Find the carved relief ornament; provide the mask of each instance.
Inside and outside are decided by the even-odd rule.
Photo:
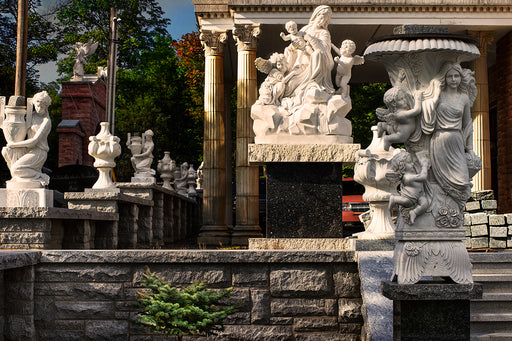
[[[232,32],[235,39],[238,51],[256,50],[257,45],[257,40],[261,34],[261,30],[259,25],[236,25]]]
[[[227,39],[227,35],[225,31],[221,31],[201,30],[200,39],[204,49],[206,55],[214,55],[219,54],[217,55],[223,54],[224,45]]]

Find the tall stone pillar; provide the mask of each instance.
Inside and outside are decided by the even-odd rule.
[[[223,48],[227,38],[226,32],[202,30],[200,36],[205,52],[204,121],[204,134],[203,199],[203,223],[198,238],[198,243],[208,245],[230,244],[230,235],[226,223],[226,163],[225,140],[226,118],[224,96],[223,63]]]
[[[236,169],[236,221],[232,235],[232,245],[248,245],[248,238],[263,236],[259,224],[259,166],[250,166],[248,159],[248,143],[254,143],[253,121],[250,116],[251,107],[257,98],[257,73],[255,65],[257,39],[261,32],[259,26],[249,25],[236,25],[232,35],[236,39],[238,54],[237,89]]]
[[[482,159],[482,169],[474,176],[473,181],[474,186],[473,191],[487,190],[492,189],[491,178],[491,162],[490,139],[489,112],[488,74],[487,55],[487,51],[488,45],[492,42],[493,38],[492,32],[484,31],[469,31],[468,34],[479,39],[479,43],[480,57],[472,62],[472,67],[475,72],[476,85],[478,92],[477,97],[473,105],[472,110],[473,126],[474,130],[473,139],[473,145],[475,153]]]

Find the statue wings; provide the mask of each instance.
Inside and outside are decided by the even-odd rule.
[[[256,57],[255,64],[256,68],[261,72],[267,74],[272,70],[272,62],[269,61],[271,60],[267,60],[260,57],[258,57],[257,59]]]
[[[387,123],[393,126],[396,124],[395,120],[391,114],[390,116],[390,112],[388,109],[382,108],[377,108],[376,110],[376,114],[379,120]]]
[[[100,42],[93,42],[93,38],[92,38],[86,43],[82,43],[78,42],[77,45],[77,51],[81,51],[82,52],[84,56],[88,56],[94,53],[98,47],[99,43]]]

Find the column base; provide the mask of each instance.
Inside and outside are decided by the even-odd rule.
[[[238,225],[233,228],[233,231],[231,237],[231,245],[241,245],[246,246],[249,244],[248,239],[251,238],[260,238],[264,236],[261,232],[261,229],[259,225]]]
[[[200,232],[197,238],[197,242],[199,245],[216,246],[225,246],[230,245],[231,237],[229,233],[226,225],[203,225],[200,230]]]

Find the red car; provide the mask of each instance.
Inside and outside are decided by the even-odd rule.
[[[365,230],[359,219],[360,215],[368,210],[369,210],[369,203],[364,201],[362,197],[365,190],[363,185],[355,182],[353,178],[342,178],[342,219],[344,228],[349,228],[350,228],[350,232],[359,232]]]

